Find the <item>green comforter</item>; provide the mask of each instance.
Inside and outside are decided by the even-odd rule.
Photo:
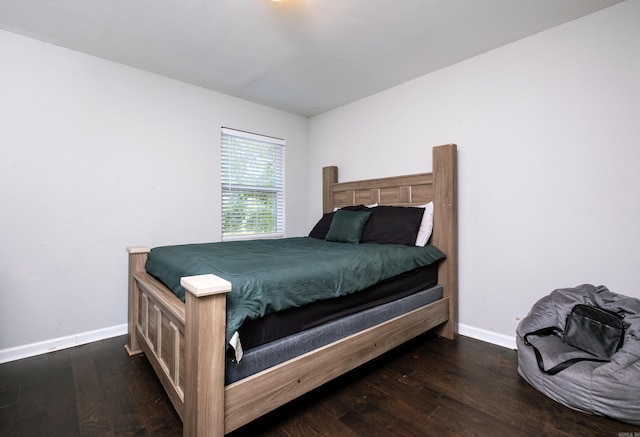
[[[156,277],[184,301],[185,291],[180,284],[180,277],[212,273],[231,282],[232,290],[227,296],[227,310],[226,333],[227,344],[233,334],[241,325],[245,319],[255,319],[270,313],[360,291],[378,282],[435,262],[444,257],[443,253],[433,246],[417,247],[392,244],[355,244],[339,243],[306,237],[269,240],[238,241],[158,247],[151,250],[145,267],[148,273]]]

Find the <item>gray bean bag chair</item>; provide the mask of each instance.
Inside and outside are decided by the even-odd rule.
[[[530,313],[518,324],[516,341],[518,349],[518,372],[526,381],[539,391],[554,400],[570,408],[587,413],[609,417],[628,423],[640,426],[640,299],[628,297],[611,292],[605,287],[586,284],[574,288],[558,289],[538,301],[532,308]],[[554,375],[548,375],[540,370],[532,347],[525,344],[523,340],[526,333],[554,325],[563,330],[567,314],[578,303],[595,305],[624,315],[624,322],[628,324],[622,348],[617,351],[610,362],[581,361]],[[557,335],[547,337],[530,337],[530,342],[540,350],[544,358],[545,370],[558,363],[569,359],[590,355],[565,345]]]

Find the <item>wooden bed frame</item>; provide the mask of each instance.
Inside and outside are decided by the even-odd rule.
[[[162,284],[145,272],[144,267],[149,249],[144,247],[129,247],[129,288],[128,343],[125,347],[130,355],[145,352],[183,423],[184,436],[222,436],[334,378],[435,327],[439,335],[453,339],[457,334],[457,147],[451,144],[433,148],[433,171],[429,173],[352,182],[338,183],[338,167],[324,167],[323,172],[323,210],[327,213],[340,206],[377,203],[387,205],[417,206],[433,200],[435,208],[432,243],[448,256],[439,266],[438,279],[444,290],[443,299],[417,309],[228,385],[224,383],[225,359],[225,294],[231,290],[230,283],[212,274],[182,278],[181,283],[187,291],[184,304]]]

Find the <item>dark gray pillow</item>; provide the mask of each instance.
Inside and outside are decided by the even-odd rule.
[[[350,211],[341,209],[335,212],[328,232],[326,236],[326,241],[350,243],[359,243],[363,229],[372,212],[368,211]]]

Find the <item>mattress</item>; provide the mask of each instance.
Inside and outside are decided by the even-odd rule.
[[[180,285],[180,277],[212,273],[232,283],[232,291],[227,295],[226,340],[227,344],[246,320],[255,320],[269,314],[359,292],[376,284],[405,273],[435,263],[444,257],[443,253],[433,246],[418,247],[395,244],[349,244],[332,242],[306,237],[269,240],[240,241],[158,247],[150,251],[145,267],[146,271],[161,281],[180,298],[184,301],[184,290]]]
[[[270,314],[255,320],[246,320],[239,330],[239,335],[243,348],[249,349],[320,325],[335,320],[405,297],[422,290],[428,289],[437,284],[437,274],[438,264],[434,263],[399,275],[381,282],[357,293],[312,303],[307,305]]]

